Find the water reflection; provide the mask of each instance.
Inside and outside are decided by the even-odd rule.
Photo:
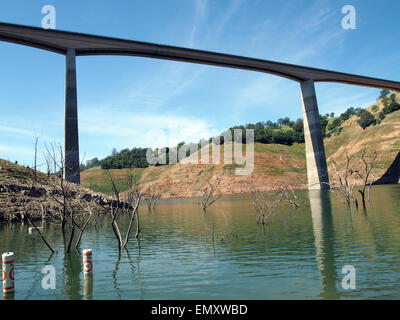
[[[138,251],[136,263],[136,269],[135,267],[132,259],[129,253],[129,250],[125,249],[126,254],[128,259],[128,262],[131,268],[132,280],[137,282],[137,286],[139,290],[139,295],[142,300],[144,299],[144,288],[141,277],[140,268],[140,238],[137,238],[137,245]]]
[[[93,275],[88,274],[87,276],[85,273],[84,278],[84,299],[87,300],[92,300],[93,298]]]
[[[39,287],[39,283],[41,282],[43,275],[41,272],[42,268],[43,267],[50,264],[52,258],[54,254],[55,253],[51,253],[44,264],[41,266],[42,265],[38,265],[37,272],[35,272],[34,277],[34,279],[31,287],[24,299],[30,299],[36,288]]]
[[[3,291],[3,300],[15,300],[15,292],[4,293]]]
[[[121,290],[119,285],[117,281],[117,274],[119,269],[119,265],[121,260],[121,252],[119,252],[117,261],[116,262],[115,267],[112,274],[114,288],[117,295],[120,300],[122,299]]]
[[[76,250],[71,250],[70,254],[65,252],[66,249],[65,246],[66,245],[64,232],[63,231],[64,247],[63,267],[64,283],[64,292],[67,297],[74,300],[82,298],[81,291],[81,285],[79,275],[82,273],[81,256]]]
[[[329,192],[308,191],[301,195],[310,198],[310,207],[302,206],[295,210],[285,206],[275,215],[271,225],[257,225],[250,196],[242,195],[223,198],[208,210],[206,217],[198,204],[190,201],[161,202],[154,213],[141,215],[142,235],[140,240],[129,242],[129,251],[123,251],[119,259],[109,217],[100,217],[95,220],[96,225],[87,229],[82,239],[82,246],[96,250],[95,264],[96,268],[95,278],[91,283],[84,280],[81,254],[74,249],[67,255],[64,250],[69,237],[70,230],[68,225],[64,236],[59,225],[48,225],[43,233],[57,252],[49,258],[49,250],[38,235],[27,233],[28,224],[0,224],[0,253],[10,251],[16,252],[16,268],[18,272],[15,299],[242,299],[375,299],[384,298],[399,299],[400,267],[400,186],[391,186],[374,186],[371,195],[371,203],[366,203],[369,214],[365,215],[362,207],[349,209],[342,199]],[[341,267],[347,264],[355,265],[357,272],[357,290],[343,290],[341,286]],[[56,290],[44,290],[41,285],[41,268],[48,264],[55,266],[57,277]],[[130,215],[121,215],[119,223],[125,231],[130,221]],[[211,241],[210,224],[215,224],[215,242]],[[229,231],[234,232],[222,242],[220,238]]]
[[[312,218],[312,222],[315,241],[316,255],[316,259],[318,263],[322,288],[322,292],[318,295],[324,299],[336,299],[340,298],[340,295],[336,288],[337,277],[335,264],[334,251],[334,230],[330,194],[328,190],[309,190],[309,195]]]

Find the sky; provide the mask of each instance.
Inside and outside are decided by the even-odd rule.
[[[42,6],[53,5],[56,11],[56,29],[129,39],[239,55],[399,81],[398,63],[400,55],[399,29],[400,1],[396,0],[317,0],[178,0],[114,1],[100,0],[70,1],[11,0],[0,2],[0,21],[42,27]],[[113,148],[156,147],[176,144],[181,141],[196,142],[201,138],[208,138],[231,126],[288,117],[295,119],[302,117],[300,83],[272,75],[250,71],[138,57],[104,56],[77,57],[78,110],[80,155],[83,162],[96,157],[103,158],[111,154]],[[65,56],[54,53],[0,41],[0,158],[33,166],[35,136],[39,137],[39,163],[44,164],[45,143],[63,143],[64,119]],[[320,114],[335,112],[339,114],[349,107],[365,107],[377,100],[379,89],[332,83],[315,83]],[[343,29],[343,5],[352,5],[355,9],[356,29]]]

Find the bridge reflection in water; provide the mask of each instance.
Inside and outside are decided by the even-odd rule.
[[[313,229],[315,241],[316,254],[322,287],[322,291],[319,296],[323,299],[340,299],[340,294],[336,287],[336,283],[338,279],[335,266],[334,243],[335,235],[333,223],[330,193],[328,190],[309,190],[309,196],[312,218]]]

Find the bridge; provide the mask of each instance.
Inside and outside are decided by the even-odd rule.
[[[64,176],[66,180],[76,183],[80,183],[79,163],[79,151],[77,101],[76,56],[103,55],[117,55],[153,58],[171,60],[240,69],[266,73],[282,77],[298,82],[301,88],[308,184],[309,189],[329,189],[329,180],[320,122],[318,107],[314,82],[333,82],[400,91],[400,82],[380,79],[302,66],[240,56],[179,47],[101,36],[65,31],[45,29],[28,26],[5,23],[0,23],[0,40],[42,49],[66,56],[65,110],[64,153]]]

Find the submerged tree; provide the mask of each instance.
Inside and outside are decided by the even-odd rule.
[[[356,162],[356,155],[350,155],[345,151],[346,161],[345,167],[341,169],[335,160],[332,160],[333,167],[335,171],[335,175],[330,185],[332,190],[338,192],[348,205],[352,204],[354,201],[357,206],[358,203],[354,196],[354,189],[357,185],[362,188],[358,190],[361,195],[363,205],[365,206],[365,199],[366,195],[369,201],[370,197],[370,191],[374,180],[375,164],[378,155],[376,151],[367,156],[367,150],[365,147],[361,154],[360,159],[361,161]]]
[[[296,192],[291,186],[281,184],[278,188],[276,192],[277,197],[280,202],[282,202],[287,203],[291,205],[295,208],[299,208],[301,205],[305,205],[308,206],[308,205]]]
[[[26,216],[29,223],[33,226],[35,230],[41,237],[43,241],[52,253],[54,253],[54,251],[53,249],[44,236],[41,231],[40,228],[38,228],[29,216],[31,215],[28,211],[35,210],[34,206],[30,205],[30,206],[25,204],[28,202],[26,198],[24,198],[22,202],[22,205]],[[42,217],[43,219],[43,216]]]
[[[363,168],[359,170],[356,171],[356,172],[358,176],[362,181],[362,187],[359,191],[362,197],[362,201],[364,206],[365,206],[365,196],[366,190],[368,190],[368,194],[367,196],[369,202],[370,198],[370,190],[373,182],[374,176],[373,176],[375,168],[374,169],[374,164],[376,160],[377,156],[377,152],[375,151],[369,156],[367,156],[367,152],[365,148],[362,153],[361,157],[363,164]]]
[[[111,206],[107,209],[111,217],[111,224],[112,228],[117,240],[118,244],[119,252],[122,248],[126,248],[129,238],[130,233],[134,222],[135,216],[137,217],[137,225],[136,238],[139,237],[140,229],[138,210],[139,205],[141,197],[141,193],[137,179],[132,179],[132,184],[127,192],[128,205],[129,207],[128,209],[131,213],[131,217],[127,232],[123,242],[122,237],[117,221],[118,212],[119,213],[123,206],[120,200],[120,193],[117,188],[116,183],[114,178],[109,171],[105,171],[111,183],[115,199],[111,200]]]
[[[339,193],[345,200],[349,206],[354,201],[353,192],[355,185],[356,187],[356,183],[353,178],[354,170],[350,168],[351,162],[354,156],[355,155],[349,156],[346,150],[345,155],[346,159],[346,163],[345,168],[341,171],[340,167],[335,160],[331,160],[335,171],[335,175],[334,181],[331,185],[331,189]]]
[[[250,187],[250,192],[252,200],[253,206],[256,212],[257,223],[262,225],[271,223],[272,219],[276,212],[276,209],[280,201],[279,197],[273,196],[269,199],[266,194],[260,189],[253,186]]]
[[[148,210],[150,212],[154,211],[158,203],[158,201],[161,197],[161,194],[153,187],[149,187],[145,193],[144,193],[143,197],[147,204]]]
[[[200,201],[203,211],[206,212],[206,209],[215,202],[220,199],[223,195],[222,193],[217,193],[217,189],[221,181],[221,176],[218,176],[215,180],[214,182],[208,182],[208,183],[202,190],[202,195]]]

